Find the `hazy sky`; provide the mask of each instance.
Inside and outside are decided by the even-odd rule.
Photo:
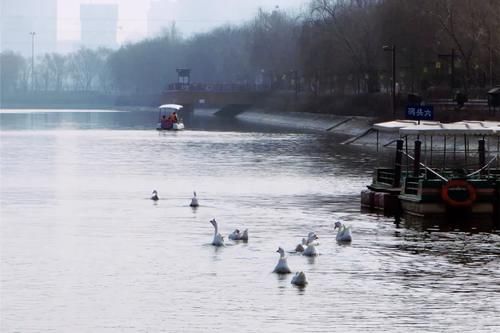
[[[118,38],[119,42],[130,40],[135,40],[146,37],[147,29],[147,15],[150,3],[150,0],[58,0],[58,40],[78,40],[80,30],[79,7],[81,3],[104,4],[119,4]],[[265,9],[271,9],[278,5],[281,9],[295,8],[299,8],[301,4],[305,3],[305,0],[197,0],[205,6],[210,2],[222,9],[217,11],[217,17],[207,17],[204,27],[221,25],[225,23],[230,19],[233,24],[252,17],[259,6]],[[224,10],[224,3],[229,3],[233,4],[233,9],[237,3],[237,10],[232,13]],[[184,18],[184,24],[189,24],[189,18]],[[193,13],[193,17],[199,17],[200,13]],[[174,2],[182,2],[182,0],[170,0]],[[191,8],[190,11],[196,11],[196,8]],[[198,22],[197,26],[201,26]]]

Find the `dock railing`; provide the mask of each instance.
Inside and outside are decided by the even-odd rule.
[[[376,173],[376,183],[387,185],[387,186],[392,187],[392,185],[394,181],[394,176],[395,174],[394,169],[390,168],[377,168]]]
[[[407,176],[405,179],[404,194],[418,195],[420,177]]]

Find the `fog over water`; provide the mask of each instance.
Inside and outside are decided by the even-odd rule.
[[[187,131],[162,133],[155,131],[157,112],[1,110],[0,123],[0,332],[217,332],[224,330],[255,332],[498,332],[500,303],[500,234],[396,227],[393,219],[359,211],[359,193],[370,180],[376,157],[370,150],[339,145],[340,139],[330,135],[254,127],[237,121],[226,121],[199,114],[185,119]],[[292,271],[305,271],[310,284],[302,289],[290,285],[291,275],[281,276],[271,273],[278,259],[277,246],[285,248]],[[290,252],[310,230],[318,233],[320,256],[312,259]],[[352,245],[337,245],[332,223],[339,220],[353,227]],[[210,243],[213,237],[211,219],[216,217],[227,246],[215,249]],[[228,241],[227,235],[235,229],[249,229],[249,243]],[[196,210],[188,206],[195,189],[201,205]],[[158,191],[160,199],[156,204],[149,199],[153,189]]]

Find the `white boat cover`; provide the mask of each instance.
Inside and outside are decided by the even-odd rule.
[[[178,104],[166,104],[159,106],[160,109],[164,109],[168,108],[172,109],[179,110],[183,108],[183,106]]]

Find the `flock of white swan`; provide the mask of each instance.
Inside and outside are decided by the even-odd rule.
[[[319,245],[316,241],[319,237],[313,232],[309,232],[306,238],[302,238],[301,243],[297,245],[294,252],[310,257],[318,256],[319,253],[316,247]],[[334,225],[334,230],[338,229],[336,236],[336,241],[340,243],[348,243],[352,242],[352,238],[351,227],[346,226],[340,222],[336,222]],[[281,274],[290,274],[292,272],[288,265],[287,258],[284,249],[279,247],[277,251],[280,255],[278,262],[273,271],[274,273]],[[214,235],[211,244],[212,245],[217,247],[224,246],[224,237],[218,232],[218,224],[215,218],[209,221],[214,226]],[[249,241],[248,229],[245,229],[242,233],[239,229],[235,229],[228,237],[230,240],[237,241]],[[308,283],[305,273],[302,271],[298,271],[293,277],[291,281],[292,284],[303,287],[307,285]],[[199,205],[198,199],[194,191],[190,204],[191,207],[198,207]],[[155,201],[159,201],[158,193],[155,189],[152,194],[151,200]]]

